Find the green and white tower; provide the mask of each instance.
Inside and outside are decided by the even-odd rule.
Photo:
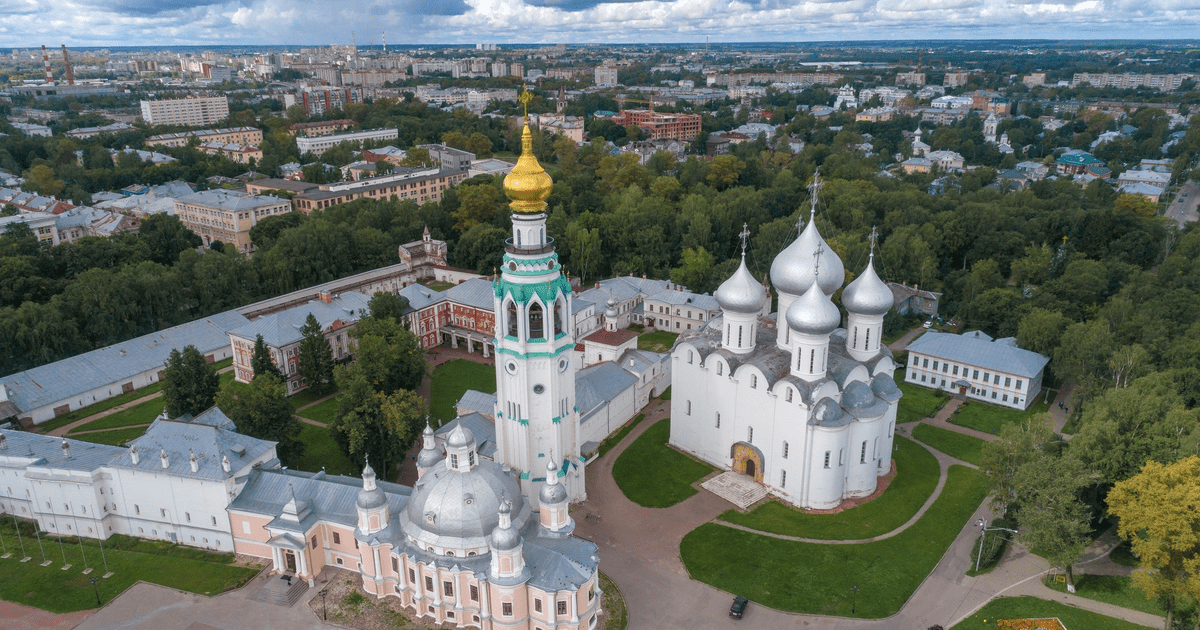
[[[555,251],[553,239],[546,234],[546,205],[553,183],[534,155],[530,130],[527,120],[522,133],[522,155],[504,182],[505,194],[511,199],[513,235],[507,242],[500,275],[494,281],[494,295],[497,398],[496,417],[497,461],[518,471],[522,492],[532,505],[537,505],[538,491],[544,483],[551,457],[555,469],[572,502],[585,500],[584,463],[580,451],[579,417],[575,405],[575,369],[571,354],[576,341],[571,318],[572,291]],[[522,103],[528,103],[526,93],[522,94]]]

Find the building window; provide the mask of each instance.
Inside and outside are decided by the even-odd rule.
[[[991,397],[992,399],[996,399],[997,397],[997,392],[993,390]]]
[[[716,420],[715,424],[716,428],[720,428],[720,422],[721,418],[720,416],[720,412],[716,412]]]
[[[909,377],[915,380],[916,378],[916,374],[915,372],[911,372]]]
[[[409,570],[409,580],[412,584],[416,582],[415,577],[415,570],[411,568]]]
[[[136,515],[140,515],[140,506],[136,504],[135,505],[135,513]],[[48,506],[49,508],[49,503]]]
[[[1000,384],[1000,376],[1001,375],[998,374],[994,375],[993,384],[998,385]]]
[[[317,545],[317,538],[314,534],[311,538],[311,546],[314,550],[315,549]]]
[[[752,444],[753,440],[753,427],[748,427],[748,437],[747,442]]]
[[[920,376],[922,382],[926,382],[927,380],[927,376],[924,374],[922,374],[921,377]]]
[[[933,371],[937,371],[939,366],[939,361],[935,360],[932,367]]]
[[[826,451],[824,457],[824,468],[829,469],[831,464],[831,451]]]
[[[788,442],[784,441],[782,451],[782,458],[787,460],[789,452],[789,446]]]
[[[972,380],[977,380],[979,377],[979,371],[977,370],[973,370]]]
[[[869,349],[870,347],[870,328],[868,328],[865,333],[865,340],[864,349]]]
[[[190,512],[185,512],[185,521],[191,523]]]
[[[431,576],[425,576],[425,587],[427,592],[434,592],[434,588],[433,579]]]
[[[557,614],[560,616],[567,614],[567,601],[557,601]]]
[[[719,360],[717,363],[717,374],[722,376],[723,372],[723,365]]]
[[[340,533],[336,532],[333,532],[332,535],[333,542],[336,546],[336,544],[340,544]]]
[[[809,374],[814,373],[815,357],[815,348],[810,351],[810,355]]]
[[[757,388],[757,376],[755,375],[751,375],[751,388]]]
[[[786,388],[785,391],[785,398],[786,402],[792,402],[792,389],[790,388]]]
[[[1002,399],[1004,402],[1008,402],[1008,394],[1004,394],[1002,397]]]
[[[863,441],[862,443],[860,457],[860,463],[865,463],[865,459],[867,447],[867,441]]]
[[[858,326],[854,327],[852,345],[853,348],[857,348],[857,347]]]
[[[691,416],[691,401],[687,399],[686,404],[686,408],[685,415]]]
[[[927,358],[926,357],[923,361],[922,367],[924,368],[928,368],[929,366],[929,359]]]
[[[688,352],[687,361],[688,365],[693,363],[693,351],[689,350]]]
[[[780,479],[780,487],[785,489],[786,485],[786,470],[781,470]]]
[[[539,613],[542,612],[542,601],[539,597],[534,600],[534,610]]]
[[[942,371],[943,373],[947,373],[948,372],[949,364],[944,362],[943,361],[942,367]]]
[[[919,364],[919,360],[920,360],[918,356],[914,355],[913,358],[913,365],[916,366]]]
[[[511,617],[513,614],[513,606],[511,602],[502,602],[502,615],[506,617]]]
[[[453,583],[450,581],[443,581],[443,596],[448,598],[453,597],[454,593]]]
[[[477,585],[470,585],[470,597],[472,601],[479,601],[479,591]]]
[[[952,374],[956,377],[959,373],[959,366],[955,365],[952,369]]]
[[[985,372],[982,379],[984,383],[987,383],[990,379],[990,373]]]

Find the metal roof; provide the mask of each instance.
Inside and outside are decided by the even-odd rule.
[[[693,306],[708,311],[713,312],[721,310],[716,298],[710,295],[702,295],[676,289],[667,289],[648,295],[645,299],[677,306]]]
[[[218,410],[212,408],[191,421],[181,420],[156,419],[142,436],[132,441],[128,451],[124,451],[111,464],[116,467],[202,479],[227,479],[238,473],[252,462],[274,449],[276,443],[247,436],[219,427],[233,424]],[[194,454],[199,468],[192,473],[189,457]],[[229,458],[230,472],[223,471],[222,458]],[[138,463],[133,463],[132,450],[135,446],[138,450]],[[167,454],[167,467],[163,466],[162,453]]]
[[[527,566],[532,574],[528,584],[546,592],[553,592],[570,589],[578,589],[596,573],[599,561],[596,552],[597,546],[593,543],[573,536],[565,537],[536,536],[527,538],[523,550]]]
[[[267,195],[253,195],[243,192],[239,192],[221,189],[213,189],[194,193],[178,198],[178,202],[209,208],[215,208],[228,211],[243,211],[289,203],[287,200]]]
[[[446,290],[444,294],[450,301],[490,311],[494,309],[494,293],[491,280],[480,278],[472,278]]]
[[[489,417],[494,411],[498,396],[494,393],[489,394],[478,390],[468,389],[459,400],[456,404],[457,409],[466,409]],[[479,436],[478,431],[475,436]],[[470,428],[474,431],[473,427]]]
[[[1033,378],[1042,372],[1049,359],[1043,355],[1017,347],[1014,340],[1010,338],[993,341],[985,335],[976,335],[972,332],[960,335],[930,331],[926,333],[909,345],[908,351],[949,361],[1020,376]]]
[[[590,418],[593,411],[600,409],[618,395],[636,384],[638,378],[612,362],[605,362],[580,370],[576,376],[576,402],[581,418],[581,422]]]
[[[476,450],[481,456],[493,459],[497,449],[494,423],[477,411],[457,417],[454,421],[447,423],[435,431],[435,435],[445,441],[451,431],[460,424],[471,432],[474,436],[476,444]],[[488,414],[492,412],[492,407],[488,406]],[[496,400],[493,394],[492,403]]]
[[[8,388],[9,398],[24,412],[70,399],[106,385],[119,383],[154,368],[164,366],[171,350],[193,345],[204,355],[230,345],[226,332],[250,322],[236,311],[227,311],[201,319],[1,378],[0,382]]]
[[[446,300],[446,296],[442,293],[420,284],[413,284],[401,289],[398,293],[407,299],[412,310],[417,311]]]
[[[4,447],[0,449],[0,459],[14,464],[54,469],[91,472],[107,464],[116,457],[124,453],[126,449],[120,447],[97,444],[82,441],[27,432],[0,429],[0,434],[5,438]],[[69,458],[65,454],[62,445],[65,441],[69,446]]]
[[[362,487],[362,479],[338,475],[328,475],[324,472],[313,473],[283,469],[279,470],[255,470],[240,494],[230,504],[228,509],[268,516],[278,517],[290,501],[294,492],[298,501],[306,502],[311,512],[310,520],[321,519],[352,527],[357,525],[357,496]],[[412,490],[406,486],[377,480],[377,486],[384,490],[392,515],[403,509]]]
[[[323,330],[327,329],[336,321],[351,323],[356,322],[369,311],[368,307],[370,298],[360,292],[346,292],[333,297],[329,303],[319,300],[311,300],[305,304],[261,317],[245,325],[229,330],[229,334],[254,341],[258,335],[262,335],[266,344],[278,348],[300,341],[303,337],[301,330],[310,312],[315,317]]]

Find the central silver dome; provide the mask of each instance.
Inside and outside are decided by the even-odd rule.
[[[829,298],[820,290],[818,285],[810,285],[809,289],[799,298],[792,302],[786,313],[786,322],[792,330],[798,333],[813,335],[828,335],[838,328],[841,322],[841,316],[839,311]]]
[[[405,534],[415,539],[420,547],[436,546],[457,549],[487,547],[488,538],[498,523],[499,508],[506,497],[511,503],[513,527],[520,530],[529,518],[531,509],[523,499],[517,479],[493,461],[481,460],[476,466],[464,472],[438,467],[426,473],[417,483],[401,518],[401,526]]]
[[[795,296],[803,295],[813,282],[816,259],[814,255],[819,248],[823,249],[816,281],[825,295],[832,295],[844,284],[845,274],[843,263],[819,234],[814,219],[810,218],[809,223],[793,243],[786,248],[773,260],[770,273],[771,282],[778,291]]]
[[[761,310],[766,298],[765,290],[754,278],[747,268],[743,257],[739,267],[731,277],[721,284],[714,295],[723,311],[736,313],[753,314]]]
[[[879,277],[873,267],[873,255],[862,274],[848,285],[842,293],[842,304],[849,312],[867,315],[884,315],[894,306],[894,296],[890,289]]]

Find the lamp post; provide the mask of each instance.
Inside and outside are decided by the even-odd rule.
[[[858,584],[853,584],[850,589],[852,593],[852,614],[856,614],[856,595],[859,590]]]
[[[328,589],[321,589],[318,594],[322,599],[322,613],[323,621],[327,621],[326,597],[328,593]]]
[[[98,592],[98,587],[97,585],[100,580],[94,576],[90,576],[88,579],[93,586],[96,599],[96,603],[98,607],[102,605]]]
[[[1019,533],[1015,530],[999,527],[988,527],[985,521],[981,518],[976,521],[976,525],[980,527],[981,531],[980,536],[980,544],[975,566],[976,573],[978,574],[982,555],[986,531],[1005,531],[1014,534]]]

